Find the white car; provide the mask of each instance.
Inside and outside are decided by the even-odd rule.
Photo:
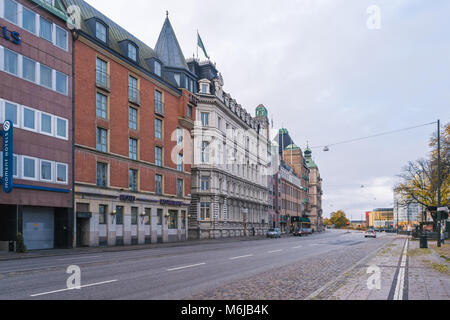
[[[369,230],[365,232],[365,238],[377,238],[376,232],[373,230]]]

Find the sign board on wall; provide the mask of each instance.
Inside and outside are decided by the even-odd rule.
[[[3,138],[3,170],[3,177],[1,181],[3,185],[3,191],[6,193],[10,193],[13,188],[13,175],[14,169],[13,146],[13,123],[10,121],[6,121],[3,125],[3,130],[1,131],[1,135]]]

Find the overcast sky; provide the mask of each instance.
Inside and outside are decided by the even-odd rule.
[[[120,1],[102,0],[87,0],[95,7],[154,49],[168,9],[169,16],[185,56],[190,58],[196,51],[196,30],[198,29],[208,53],[224,77],[226,91],[253,114],[256,106],[262,103],[267,107],[277,129],[283,126],[288,129],[295,142],[304,149],[308,140],[311,146],[319,146],[432,122],[439,118],[444,122],[450,121],[450,1],[444,0],[263,0],[191,1],[169,0],[159,1],[137,0]],[[334,147],[326,154],[321,148],[312,150],[324,181],[324,216],[342,208],[352,219],[360,219],[365,212],[376,208],[393,206],[393,187],[402,168],[411,160],[427,156],[429,138],[437,127],[429,126],[393,135]],[[366,12],[371,5],[377,5],[381,11],[381,29],[368,29],[367,22],[371,15]]]

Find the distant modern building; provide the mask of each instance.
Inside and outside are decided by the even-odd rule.
[[[424,216],[424,207],[416,202],[412,202],[407,204],[402,204],[402,202],[399,194],[394,193],[394,227],[399,226],[400,229],[409,228],[407,227],[412,227],[419,224],[422,220],[422,216]]]
[[[369,227],[377,228],[382,229],[393,229],[394,227],[394,209],[392,208],[381,208],[377,209],[374,209],[369,215]]]
[[[9,241],[16,241],[17,233],[22,233],[27,250],[62,248],[72,247],[73,229],[73,198],[72,183],[73,179],[72,90],[72,35],[66,24],[67,17],[64,5],[60,0],[47,1],[41,0],[0,0],[0,130],[6,129],[3,125],[7,120],[12,122],[9,132],[13,131],[13,138],[9,142],[2,139],[1,147],[4,143],[8,144],[7,153],[0,155],[0,177],[13,188],[4,192],[4,185],[0,193],[0,250],[8,250]],[[8,153],[13,155],[13,160],[3,167],[1,163],[3,156],[7,159]]]

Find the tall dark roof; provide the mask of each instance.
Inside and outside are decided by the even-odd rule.
[[[127,40],[134,42],[139,48],[138,53],[137,62],[140,66],[148,71],[151,71],[145,60],[151,58],[156,57],[155,51],[109,18],[83,0],[64,0],[67,7],[74,5],[79,7],[81,15],[81,31],[95,38],[95,34],[92,29],[89,28],[87,21],[92,18],[96,18],[105,23],[108,27],[108,34],[109,38],[108,47],[114,51],[126,57],[127,53],[123,51],[120,45],[120,42]]]
[[[165,21],[155,47],[155,50],[159,59],[167,66],[170,67],[179,68],[189,70],[188,66],[171,24],[168,16]]]

